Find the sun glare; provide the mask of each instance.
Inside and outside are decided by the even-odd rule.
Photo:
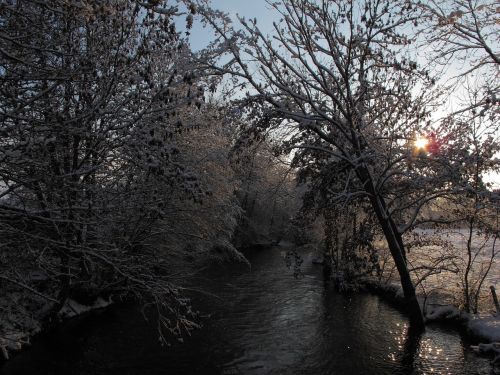
[[[425,149],[429,142],[427,138],[423,137],[417,137],[417,138],[415,142],[415,147],[418,149]]]

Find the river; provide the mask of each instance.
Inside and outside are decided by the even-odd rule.
[[[419,339],[408,333],[408,320],[402,313],[376,296],[368,294],[338,294],[322,280],[321,267],[311,263],[312,254],[303,254],[302,278],[294,278],[291,270],[287,269],[283,260],[284,248],[277,247],[268,250],[253,251],[247,255],[252,265],[251,269],[233,266],[215,267],[201,276],[197,283],[218,298],[205,295],[197,298],[198,309],[212,313],[211,318],[205,320],[203,329],[197,331],[182,344],[177,343],[168,348],[159,346],[154,322],[146,322],[138,307],[123,305],[69,321],[59,328],[36,339],[31,347],[18,354],[0,369],[1,374],[74,375],[106,374],[128,375],[239,374],[309,374],[313,375],[334,374],[490,374],[489,359],[478,357],[468,349],[469,344],[454,329],[431,325]]]

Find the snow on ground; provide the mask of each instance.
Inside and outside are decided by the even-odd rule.
[[[9,351],[15,351],[19,350],[24,346],[30,344],[30,338],[41,331],[41,321],[43,314],[36,318],[31,311],[24,308],[22,304],[12,305],[14,304],[0,303],[0,311],[6,315],[1,316],[0,327],[0,358],[9,359]],[[106,307],[112,304],[112,299],[106,300],[102,298],[98,298],[92,305],[83,305],[71,299],[68,299],[59,313],[60,318],[67,318],[74,317],[89,311]],[[22,298],[22,294],[18,293],[10,296],[12,298],[19,294],[18,300]],[[49,310],[50,306],[45,306],[38,311]]]
[[[426,321],[431,322],[431,321],[454,320],[466,319],[466,317],[459,309],[454,306],[448,305],[444,306],[436,306],[428,309],[425,315]]]
[[[110,300],[106,300],[100,297],[91,305],[83,305],[71,299],[67,300],[62,308],[59,313],[60,317],[66,318],[73,317],[89,311],[109,306],[113,302]]]
[[[469,319],[467,323],[467,329],[476,337],[488,342],[496,342],[500,343],[500,316],[474,316]]]
[[[451,305],[446,305],[442,306],[434,306],[428,307],[425,316],[427,322],[452,321],[457,322],[463,325],[471,336],[480,341],[490,343],[500,343],[500,317],[498,314],[494,315],[485,315],[487,314],[476,315],[468,314]]]
[[[418,229],[405,237],[405,241],[410,244],[407,255],[409,268],[414,270],[412,276],[414,282],[418,282],[417,293],[426,296],[428,300],[444,305],[452,305],[459,306],[463,304],[463,282],[467,259],[466,249],[467,245],[467,230],[459,228],[443,230]],[[475,232],[472,241],[473,250],[482,249],[474,259],[474,265],[469,275],[469,285],[475,285],[482,277],[482,273],[489,266],[492,252],[500,253],[500,240],[497,240],[493,250],[493,240]],[[498,291],[500,287],[500,259],[497,254],[482,285],[479,301],[479,311],[484,313],[494,308],[489,287],[494,286]],[[398,274],[384,240],[379,238],[375,244],[380,251],[381,264],[383,268],[382,281],[390,283],[399,283]],[[425,279],[420,283],[421,278]]]
[[[457,250],[457,255],[464,263],[467,256],[466,252],[468,236],[468,229],[460,228],[443,230],[423,229],[416,229],[415,233],[428,236],[437,236],[451,245]],[[483,247],[474,261],[476,266],[480,268],[482,264],[485,265],[490,261],[491,251],[500,252],[500,241],[496,241],[494,249],[493,248],[494,243],[493,238],[487,238],[483,235],[475,232],[472,237],[472,247],[474,251],[481,247]],[[499,264],[500,260],[497,255],[485,281],[486,286],[492,285],[496,287],[500,287],[500,268]],[[444,272],[446,278],[451,278],[449,281],[458,282],[459,273],[455,274],[451,272]],[[424,251],[437,251],[436,246],[428,246],[421,249]]]
[[[8,350],[18,350],[24,345],[29,344],[29,338],[41,331],[41,324],[34,311],[46,311],[48,304],[43,300],[35,298],[29,301],[33,303],[27,303],[27,297],[25,293],[17,292],[7,293],[4,297],[0,299],[0,358],[8,358]]]

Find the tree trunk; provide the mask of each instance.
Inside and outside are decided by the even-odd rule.
[[[469,231],[467,241],[467,262],[464,275],[464,308],[467,313],[471,313],[471,301],[469,280],[469,276],[472,266],[472,241],[474,225],[474,219],[471,217],[468,221],[469,227]]]
[[[408,310],[410,317],[410,321],[415,327],[423,329],[425,324],[418,300],[417,299],[415,289],[408,270],[404,256],[396,235],[393,231],[390,222],[390,218],[386,217],[385,213],[380,212],[378,198],[379,197],[375,197],[372,203],[381,226],[392,256],[398,271]]]
[[[358,171],[362,181],[365,181],[365,189],[370,195],[370,202],[380,224],[400,277],[401,284],[406,302],[411,324],[416,330],[423,330],[425,326],[424,318],[417,298],[415,288],[411,279],[404,254],[405,254],[401,236],[396,230],[397,226],[392,219],[387,213],[385,202],[383,198],[378,194],[370,177],[369,171],[362,169]]]

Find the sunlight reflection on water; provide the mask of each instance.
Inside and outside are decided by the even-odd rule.
[[[293,278],[293,271],[285,267],[281,248],[251,253],[252,270],[216,269],[204,276],[200,283],[221,299],[215,300],[207,295],[196,307],[202,311],[213,313],[210,320],[205,321],[205,327],[185,340],[185,344],[174,344],[167,350],[157,345],[155,325],[144,321],[138,309],[128,306],[119,307],[97,316],[90,316],[34,343],[33,347],[17,356],[0,371],[7,374],[67,375],[114,374],[118,375],[167,374],[185,375],[198,374],[230,375],[305,374],[324,375],[349,374],[454,374],[489,374],[489,360],[472,355],[456,332],[431,325],[420,339],[414,336],[408,326],[406,317],[373,295],[365,294],[339,294],[323,282],[320,266],[311,265],[311,256],[304,254],[303,279]]]

